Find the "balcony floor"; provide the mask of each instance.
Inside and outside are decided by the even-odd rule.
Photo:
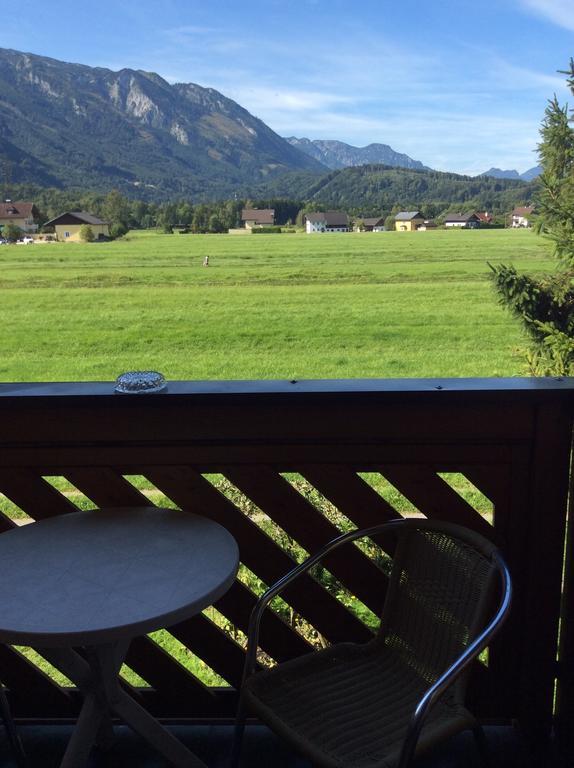
[[[288,750],[269,730],[262,726],[250,726],[245,734],[242,768],[311,768],[311,764]],[[93,752],[88,768],[166,768],[166,763],[144,744],[141,739],[124,726],[118,726],[116,732],[118,737],[115,746],[105,754]],[[29,768],[58,768],[72,727],[63,725],[22,726],[20,730],[29,760]],[[226,768],[231,741],[232,727],[223,725],[172,726],[173,732],[206,762],[208,768]],[[530,765],[558,768],[559,762],[546,755],[532,762],[516,731],[510,728],[490,727],[486,731],[491,750],[491,768],[523,768]],[[417,768],[479,768],[479,763],[471,733],[462,733],[418,762]],[[0,728],[0,768],[16,768],[9,754],[2,728]]]

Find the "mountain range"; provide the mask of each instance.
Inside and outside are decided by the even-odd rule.
[[[191,83],[169,83],[156,73],[130,69],[116,71],[76,64],[7,49],[0,49],[0,183],[6,191],[16,184],[105,193],[115,188],[127,196],[156,201],[190,198],[195,202],[220,199],[288,196],[298,200],[328,201],[331,206],[376,207],[407,203],[416,206],[424,200],[449,201],[483,200],[491,208],[501,194],[522,200],[531,193],[523,181],[502,178],[496,186],[489,181],[437,172],[386,145],[376,143],[360,148],[339,141],[281,137],[242,107],[216,90]]]
[[[402,167],[411,169],[432,170],[419,161],[411,159],[408,155],[396,152],[388,144],[372,143],[364,147],[358,147],[334,140],[311,140],[307,138],[297,138],[292,136],[285,139],[290,144],[329,168],[333,170],[370,164],[381,164],[396,167]]]
[[[542,172],[541,166],[537,166],[527,170],[524,173],[520,174],[515,170],[503,170],[499,168],[493,167],[478,176],[485,177],[486,176],[499,179],[509,179],[527,181],[531,181],[539,176]]]

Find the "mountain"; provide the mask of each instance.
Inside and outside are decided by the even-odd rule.
[[[525,181],[530,181],[536,178],[541,174],[543,169],[540,165],[535,167],[531,168],[521,174],[520,178]]]
[[[288,173],[269,182],[267,189],[278,196],[297,197],[322,207],[358,212],[368,217],[387,213],[392,209],[415,210],[423,206],[431,217],[447,209],[464,211],[471,210],[486,210],[501,213],[530,202],[535,185],[518,180],[465,176],[452,173],[376,165],[365,165],[336,170],[325,176],[318,178],[305,173]]]
[[[373,143],[361,148],[350,145],[343,142],[332,140],[311,140],[307,138],[297,138],[292,136],[286,139],[290,144],[326,166],[332,170],[369,164],[383,164],[388,166],[430,170],[419,161],[414,160],[405,154],[398,153],[388,145],[377,143]]]
[[[239,105],[215,90],[190,83],[169,84],[156,73],[127,69],[116,72],[0,48],[0,159],[5,181],[36,183],[47,185],[105,190],[115,187],[128,194],[160,198],[184,194],[202,198],[230,197],[281,173],[298,170],[318,174],[326,170],[319,162],[299,151]]]
[[[528,181],[535,179],[542,172],[542,168],[539,165],[528,170],[522,174],[520,174],[515,170],[504,170],[494,167],[491,168],[487,171],[479,175],[479,177],[484,177],[488,176],[493,178],[502,179],[510,179]]]

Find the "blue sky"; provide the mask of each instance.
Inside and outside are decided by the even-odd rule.
[[[360,147],[372,142],[383,142],[434,168],[473,175],[493,166],[523,171],[537,163],[535,150],[546,101],[556,92],[562,102],[569,101],[564,79],[556,70],[564,69],[574,52],[574,0],[436,0],[424,3],[420,0],[365,0],[360,3],[336,0],[102,0],[98,2],[21,0],[1,15],[0,46],[116,70],[126,67],[155,71],[171,82],[191,82],[216,89],[238,102],[280,134],[342,140]],[[0,0],[0,11],[10,3]]]

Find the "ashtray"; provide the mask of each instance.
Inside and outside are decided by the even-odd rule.
[[[156,371],[131,371],[124,373],[117,377],[116,381],[115,392],[122,394],[151,394],[158,393],[166,389],[167,385],[163,374]]]

